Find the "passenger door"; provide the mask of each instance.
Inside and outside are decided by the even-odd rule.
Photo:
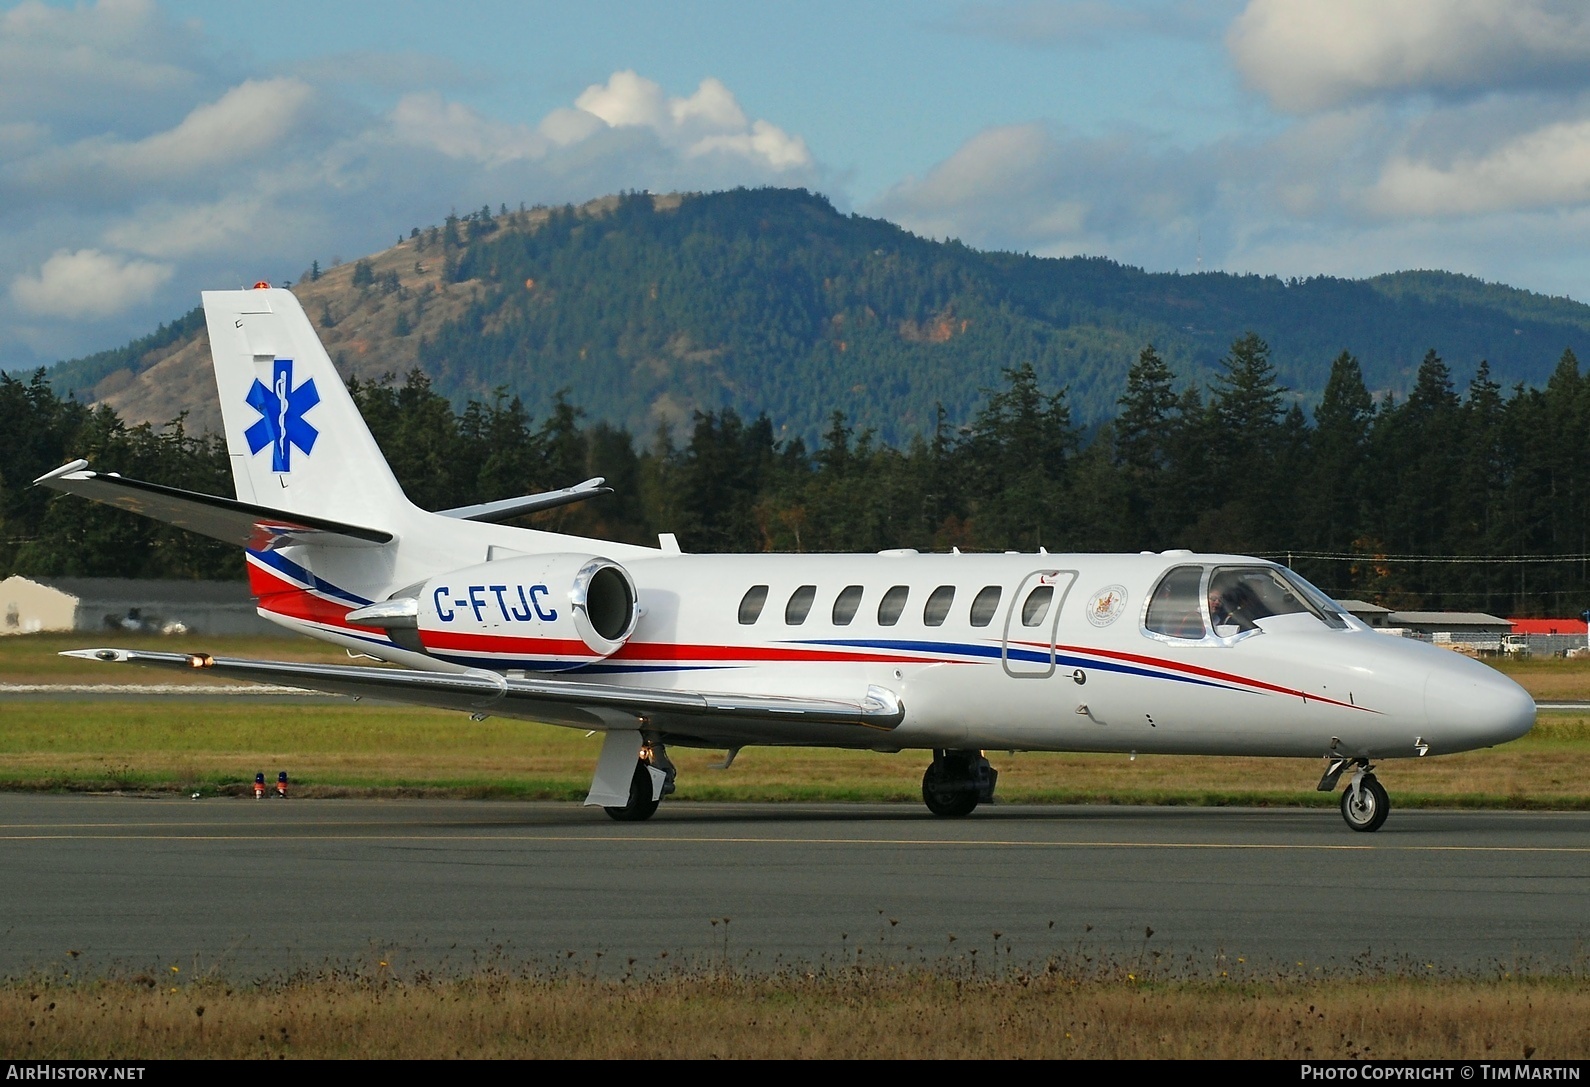
[[[1055,645],[1058,621],[1077,575],[1075,570],[1038,570],[1026,576],[1018,586],[1007,609],[1002,640],[1002,664],[1007,674],[1020,678],[1044,678],[1055,672]]]

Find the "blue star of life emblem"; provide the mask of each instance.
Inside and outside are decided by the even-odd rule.
[[[292,387],[292,359],[277,359],[274,363],[272,387],[268,387],[256,378],[245,401],[263,416],[245,431],[251,453],[257,454],[268,445],[272,447],[273,472],[289,472],[291,447],[295,446],[305,455],[309,455],[320,432],[302,417],[321,400],[312,377],[296,388]]]

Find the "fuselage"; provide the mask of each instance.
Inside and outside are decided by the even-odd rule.
[[[546,622],[566,596],[563,586],[520,578],[529,557],[498,544],[498,561],[455,566],[457,577],[435,570],[419,597],[422,645],[403,645],[389,630],[353,628],[337,616],[370,598],[318,572],[317,585],[290,574],[291,554],[251,557],[255,577],[262,613],[294,628],[409,666],[558,674],[650,688],[845,699],[874,685],[892,691],[905,706],[905,721],[887,734],[854,736],[840,742],[879,749],[956,748],[1390,758],[1454,752],[1499,744],[1529,731],[1536,707],[1526,691],[1483,664],[1420,642],[1373,632],[1275,564],[1247,557],[1176,552],[1132,555],[1064,554],[690,555],[627,547],[607,548],[632,578],[639,613],[632,632],[614,652],[598,658]],[[1269,590],[1281,612],[1222,626],[1211,591],[1242,577]],[[419,571],[409,569],[364,589],[389,591]]]

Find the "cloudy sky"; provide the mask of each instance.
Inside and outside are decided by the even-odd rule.
[[[1151,269],[1363,276],[1405,268],[1446,268],[1551,294],[1590,297],[1590,5],[1552,0],[1137,0],[691,2],[584,3],[278,0],[265,4],[132,0],[72,4],[29,1],[0,11],[0,367],[25,367],[120,344],[191,308],[201,289],[296,277],[312,260],[353,259],[455,210],[581,200],[621,189],[692,190],[767,184],[813,187],[845,210],[886,217],[924,235],[1047,255],[1098,254]]]

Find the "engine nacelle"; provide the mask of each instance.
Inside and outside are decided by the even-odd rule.
[[[516,668],[541,671],[566,670],[599,661],[616,652],[633,634],[639,615],[636,587],[626,569],[611,560],[589,555],[561,553],[494,561],[431,578],[417,593],[416,636],[425,652],[438,658],[500,671]]]

